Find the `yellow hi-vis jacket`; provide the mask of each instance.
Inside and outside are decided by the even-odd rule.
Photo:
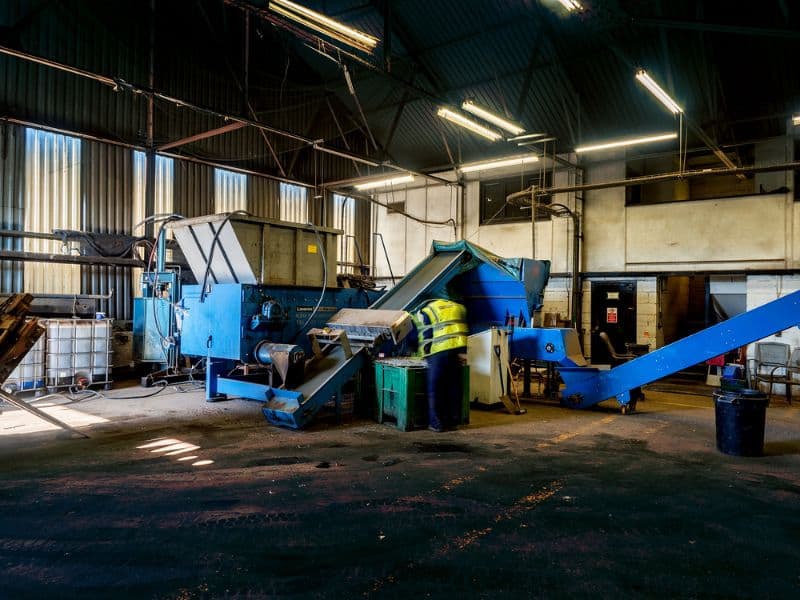
[[[418,355],[425,357],[447,350],[463,348],[467,346],[468,327],[466,321],[466,310],[463,305],[449,300],[436,299],[429,302],[419,310],[412,315],[418,334]]]

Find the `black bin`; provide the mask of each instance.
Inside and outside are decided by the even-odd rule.
[[[726,454],[740,456],[761,456],[763,452],[766,409],[769,403],[766,395],[762,392],[748,389],[732,390],[716,389],[713,394],[715,406],[717,449]]]

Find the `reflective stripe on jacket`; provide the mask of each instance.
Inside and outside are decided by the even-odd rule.
[[[412,315],[414,321],[417,328],[419,347],[418,352],[421,356],[426,357],[447,350],[463,348],[467,346],[468,327],[466,321],[466,309],[461,304],[448,300],[432,300]]]

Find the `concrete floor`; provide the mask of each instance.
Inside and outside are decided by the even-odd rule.
[[[55,431],[31,431],[32,423],[4,406],[0,426],[0,597],[315,598],[379,598],[448,597],[476,598],[657,596],[662,597],[797,597],[800,589],[800,410],[779,400],[768,410],[765,458],[734,458],[715,451],[714,416],[710,397],[649,391],[637,414],[623,417],[611,406],[580,412],[530,402],[526,416],[473,410],[471,425],[453,433],[399,432],[389,426],[355,420],[341,424],[320,422],[307,432],[283,431],[266,425],[255,402],[233,401],[207,405],[198,393],[164,394],[145,400],[113,400],[131,390],[118,390],[100,399],[60,407],[60,417],[84,425],[92,439],[69,439]],[[149,443],[168,438],[200,447],[188,453],[168,455]]]

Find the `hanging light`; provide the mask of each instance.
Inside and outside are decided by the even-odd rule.
[[[374,189],[389,186],[399,185],[413,182],[414,178],[411,174],[397,177],[386,178],[365,182],[366,183],[357,184],[353,187],[360,191]]]
[[[522,165],[537,162],[539,160],[538,156],[531,154],[526,155],[468,164],[460,167],[461,172],[465,173],[489,170],[505,167]]]
[[[670,140],[678,137],[678,133],[667,133],[634,138],[629,138],[591,145],[579,147],[575,149],[576,153],[582,153],[616,148],[648,143]]]
[[[578,11],[582,9],[582,5],[575,0],[559,0],[560,4],[567,10],[571,12]]]
[[[674,114],[678,114],[683,112],[683,110],[650,76],[644,69],[638,69],[635,76],[638,81],[646,88],[669,110]]]
[[[366,52],[371,53],[380,41],[376,38],[367,34],[289,0],[270,0],[269,5],[270,10],[313,30]]]
[[[524,129],[513,123],[477,105],[470,100],[462,102],[461,108],[466,111],[509,132],[514,135],[518,135],[523,133]]]
[[[492,141],[496,141],[502,137],[499,133],[487,128],[472,120],[458,113],[447,108],[442,107],[437,112],[438,116],[469,130]]]

